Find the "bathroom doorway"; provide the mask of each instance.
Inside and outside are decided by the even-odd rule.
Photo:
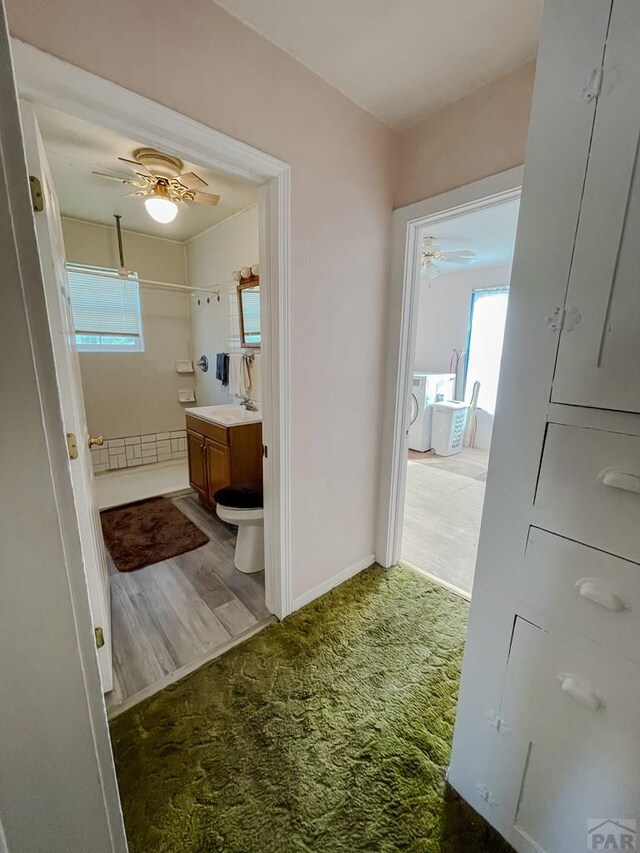
[[[39,54],[43,66],[21,63],[18,49],[18,82],[29,88],[30,100],[22,103],[27,148],[34,156],[29,170],[41,179],[48,205],[37,225],[44,270],[43,240],[66,277],[57,320],[70,323],[71,355],[61,352],[55,367],[70,391],[75,381],[84,400],[95,486],[76,485],[76,503],[122,514],[103,530],[118,537],[105,566],[85,558],[103,684],[109,711],[121,711],[289,611],[288,543],[282,534],[282,512],[288,501],[288,447],[280,439],[288,429],[287,378],[281,368],[289,340],[280,297],[286,292],[286,256],[278,236],[287,225],[288,207],[273,202],[287,192],[286,167],[132,94],[127,133],[123,131],[123,97],[117,92],[118,119],[112,92],[95,98],[93,111],[80,106],[81,97],[98,84],[82,71],[64,65],[64,73],[44,73],[44,67],[58,61]],[[179,233],[155,235],[156,221],[145,222],[145,198],[124,198],[111,226],[105,220],[107,206],[116,198],[101,186],[117,189],[119,199],[131,186],[104,177],[132,176],[134,192],[155,173],[136,153],[151,148],[179,159],[200,194],[214,184],[224,215],[212,221],[210,205],[202,206],[189,233],[194,198],[188,198]],[[165,552],[137,566],[134,549],[116,554],[122,531],[141,508],[148,514],[134,525],[131,541],[153,526],[152,545],[183,543],[178,553]],[[254,564],[239,571],[236,544],[247,524],[247,510],[264,517],[266,547],[261,545],[262,570]],[[211,458],[218,452],[230,475],[214,482],[221,469],[215,460],[207,462],[207,491],[197,493],[198,471],[189,463],[188,416],[202,429],[202,445]],[[253,486],[253,505],[236,507],[230,495],[225,520],[218,518],[214,496],[220,486],[242,487]],[[210,380],[230,355],[241,360],[241,386],[217,379],[228,400],[217,399]],[[243,320],[237,284],[250,278],[255,296]],[[105,651],[113,642],[112,683],[105,674]],[[79,426],[73,436],[82,457],[86,438]],[[220,249],[235,240],[237,255],[233,262]],[[250,453],[236,435],[246,430],[252,433]],[[206,334],[205,310],[219,309]],[[80,376],[69,367],[79,348]],[[55,195],[61,198],[62,221],[56,222]],[[102,160],[90,145],[103,143]],[[214,267],[226,263],[230,267],[223,276]],[[154,135],[157,126],[166,127],[161,139]],[[76,77],[74,86],[65,86],[69,74]],[[226,165],[217,154],[225,145]],[[108,325],[117,313],[119,326]],[[199,382],[197,370],[210,384]]]
[[[404,320],[399,334],[398,381],[393,424],[387,424],[388,480],[383,479],[381,538],[378,549],[386,565],[404,562],[466,598],[471,596],[489,456],[520,196],[520,169],[396,212],[396,239],[406,245],[406,263],[402,268]]]

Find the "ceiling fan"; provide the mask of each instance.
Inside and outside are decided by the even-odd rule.
[[[435,243],[436,238],[431,236],[423,237],[422,244],[423,251],[422,253],[421,266],[428,278],[433,279],[440,275],[441,271],[439,263],[468,264],[473,264],[477,259],[476,254],[469,250],[464,250],[448,252],[443,252],[440,246]]]
[[[193,172],[183,172],[184,164],[180,159],[152,148],[139,148],[134,151],[131,159],[121,157],[117,158],[133,171],[133,175],[110,174],[96,171],[93,174],[136,188],[129,195],[144,197],[146,209],[150,216],[158,222],[165,224],[174,220],[178,212],[180,203],[216,205],[221,197],[203,190],[208,186],[207,182]]]

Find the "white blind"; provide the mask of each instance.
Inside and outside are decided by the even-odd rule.
[[[259,290],[246,289],[242,291],[243,317],[245,337],[251,341],[255,338],[259,339],[260,331],[260,295]]]
[[[115,270],[99,268],[81,267],[68,263],[69,290],[76,333],[87,335],[123,335],[137,337],[141,336],[140,302],[138,281],[133,279],[109,278],[102,274],[115,274]]]

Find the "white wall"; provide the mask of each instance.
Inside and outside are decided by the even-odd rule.
[[[421,281],[418,312],[418,322],[414,368],[418,371],[450,373],[451,354],[454,349],[467,350],[472,291],[476,289],[509,286],[511,271],[511,264],[498,266],[449,272],[431,280],[423,277]],[[476,438],[474,446],[486,449],[490,446],[493,416],[478,408]],[[459,381],[458,397],[464,392]]]
[[[80,363],[89,430],[108,439],[184,429],[184,407],[177,400],[178,389],[194,389],[194,376],[176,374],[175,360],[192,358],[189,296],[184,292],[162,290],[142,285],[140,291],[145,350],[140,353],[80,353]],[[187,283],[184,243],[124,231],[123,237],[125,261],[128,267],[136,270],[141,278],[183,284]],[[63,229],[67,261],[106,267],[119,267],[115,228],[64,218]]]
[[[232,398],[227,389],[215,378],[215,353],[229,351],[229,298],[236,299],[236,282],[231,280],[231,271],[258,263],[259,232],[258,227],[258,205],[222,222],[186,243],[186,257],[189,282],[194,287],[208,287],[219,282],[226,282],[220,289],[220,303],[213,296],[208,303],[206,294],[194,293],[191,298],[192,336],[195,360],[204,354],[209,359],[210,367],[207,374],[196,368],[196,392],[198,405],[211,405],[231,402]],[[261,356],[257,356],[252,374],[252,398],[258,401],[262,399],[259,364]]]

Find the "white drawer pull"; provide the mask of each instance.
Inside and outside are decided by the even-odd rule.
[[[604,703],[596,693],[591,688],[588,682],[579,676],[572,674],[561,674],[559,677],[561,689],[581,704],[593,711],[604,707]]]
[[[597,480],[607,487],[618,489],[634,493],[640,493],[640,474],[629,472],[615,468],[605,468],[598,475]]]
[[[575,586],[578,590],[580,595],[605,608],[612,611],[621,611],[630,607],[622,597],[604,587],[595,578],[584,578],[576,581]]]

